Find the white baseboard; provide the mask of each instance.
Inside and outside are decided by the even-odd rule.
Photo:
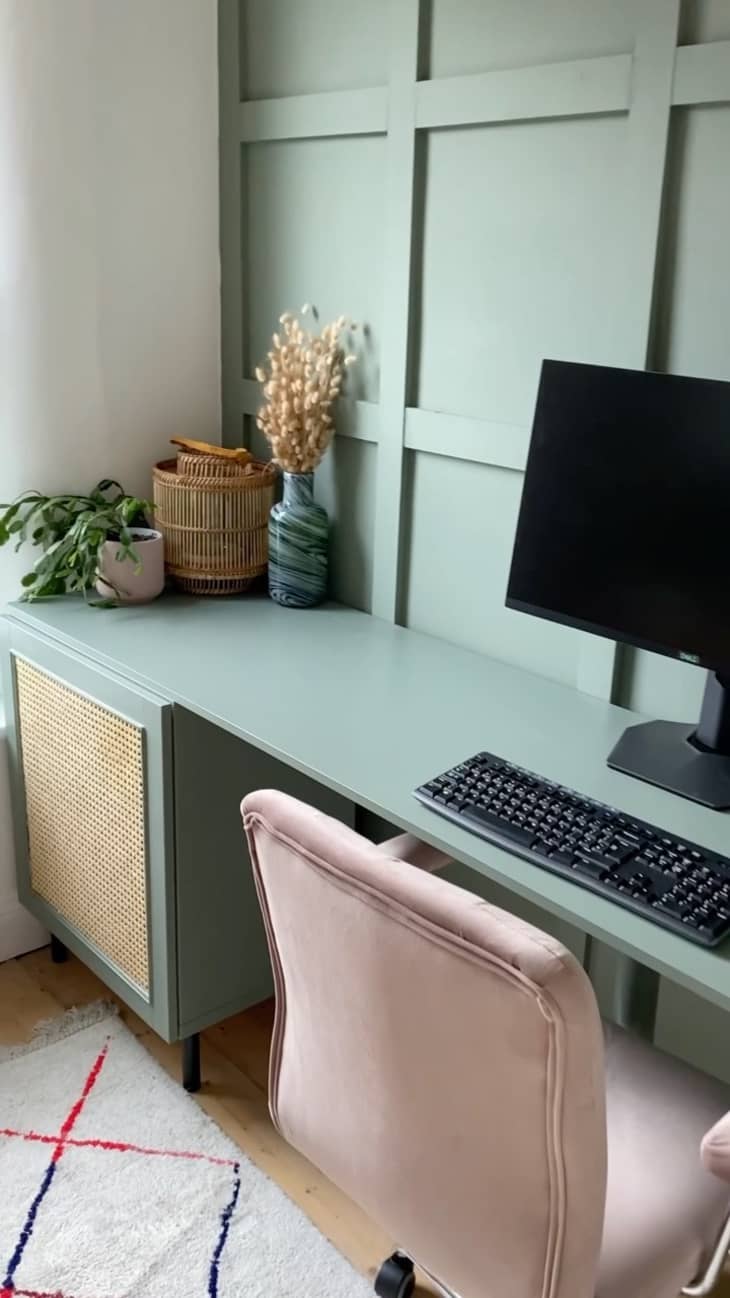
[[[47,944],[50,936],[40,923],[19,902],[11,903],[0,911],[0,962],[6,961]]]

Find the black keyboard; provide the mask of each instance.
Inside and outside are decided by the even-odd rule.
[[[679,840],[658,827],[635,819],[483,751],[417,788],[415,796],[427,806],[491,842],[575,882],[699,944],[714,947],[730,932],[730,860],[685,839]]]

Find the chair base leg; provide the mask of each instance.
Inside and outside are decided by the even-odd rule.
[[[405,1254],[396,1252],[383,1262],[377,1274],[374,1286],[375,1294],[380,1298],[410,1298],[415,1286],[414,1265],[412,1260]]]
[[[66,962],[68,958],[68,951],[65,945],[55,935],[51,935],[51,958],[52,962],[58,964]]]
[[[182,1062],[183,1084],[185,1090],[190,1093],[196,1092],[200,1089],[201,1083],[200,1054],[200,1035],[196,1033],[182,1040]]]
[[[378,1298],[410,1298],[415,1288],[415,1263],[403,1250],[397,1250],[383,1262],[376,1276],[374,1288]],[[419,1262],[418,1264],[436,1292],[444,1298],[459,1298],[458,1294],[446,1286]]]

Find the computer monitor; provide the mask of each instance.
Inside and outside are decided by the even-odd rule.
[[[730,806],[730,688],[730,608],[730,383],[594,365],[545,360],[541,374],[506,599],[507,606],[711,669],[699,724],[694,726],[658,721],[628,728],[610,755],[609,765],[711,806]]]

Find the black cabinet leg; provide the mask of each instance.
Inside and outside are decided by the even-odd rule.
[[[52,962],[57,964],[64,963],[68,958],[68,950],[58,937],[51,935],[51,956]]]
[[[182,1040],[182,1052],[183,1086],[187,1092],[197,1092],[200,1088],[201,1082],[200,1059],[200,1040],[198,1032]]]

